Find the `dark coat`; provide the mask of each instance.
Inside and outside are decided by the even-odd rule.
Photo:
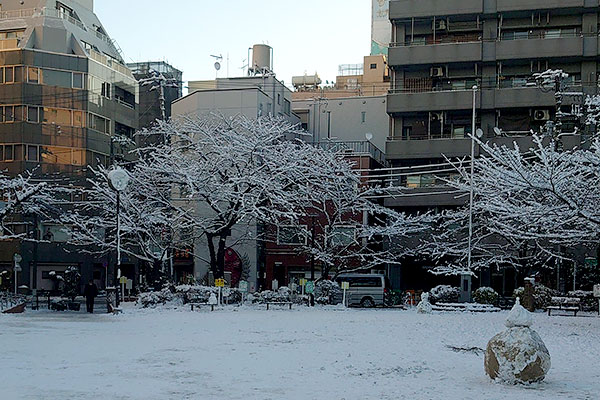
[[[84,292],[84,296],[88,299],[92,299],[96,297],[98,293],[98,289],[96,285],[93,283],[91,284],[87,284],[85,287]]]

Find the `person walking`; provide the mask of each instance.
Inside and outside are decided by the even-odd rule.
[[[84,291],[84,295],[86,299],[86,304],[87,312],[89,313],[93,313],[94,304],[94,300],[98,293],[98,289],[93,280],[90,280],[88,284],[85,287]]]

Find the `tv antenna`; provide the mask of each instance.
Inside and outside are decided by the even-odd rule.
[[[221,68],[221,61],[223,60],[223,56],[221,55],[210,55],[211,57],[215,59],[214,67],[216,71],[216,75],[218,78],[218,72]]]

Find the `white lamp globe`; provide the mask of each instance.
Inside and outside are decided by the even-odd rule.
[[[127,186],[130,180],[128,173],[124,169],[120,168],[117,168],[108,173],[109,182],[113,189],[120,192],[124,190]]]

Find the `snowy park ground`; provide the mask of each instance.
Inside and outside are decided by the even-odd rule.
[[[0,368],[0,399],[9,399],[312,399],[326,400],[379,399],[598,399],[600,391],[600,318],[590,315],[577,318],[536,314],[534,326],[544,340],[552,356],[552,369],[544,382],[530,386],[506,386],[492,382],[484,374],[482,353],[454,351],[451,347],[484,348],[491,337],[504,329],[505,312],[492,314],[444,313],[421,315],[413,311],[322,308],[266,311],[262,308],[229,308],[224,310],[191,312],[188,307],[176,309],[142,310],[127,307],[122,315],[56,313],[41,311],[15,315],[0,315],[0,342],[2,346]]]

